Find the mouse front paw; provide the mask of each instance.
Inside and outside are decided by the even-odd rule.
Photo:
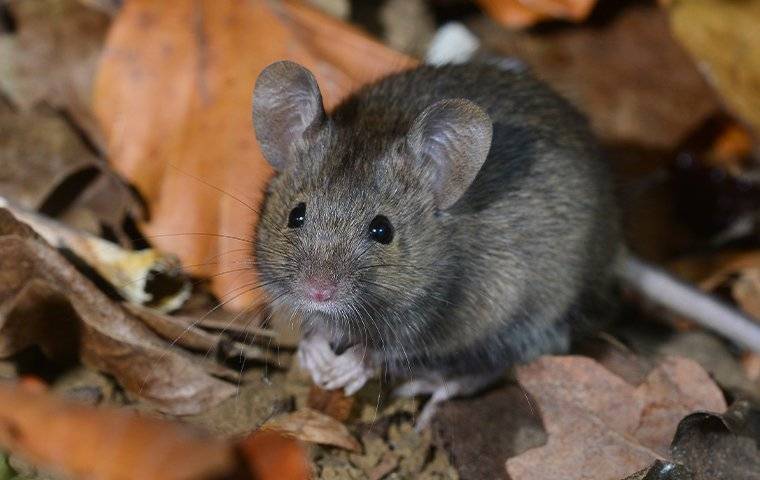
[[[315,383],[323,389],[330,390],[344,388],[346,395],[353,395],[372,377],[375,371],[370,362],[365,349],[357,345],[349,348],[338,356],[334,353],[327,339],[320,335],[311,335],[301,340],[299,344],[297,356],[300,364],[310,375]]]

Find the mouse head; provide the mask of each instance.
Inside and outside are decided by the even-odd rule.
[[[257,230],[256,255],[260,275],[273,299],[308,313],[317,311],[347,322],[362,318],[370,320],[379,315],[402,318],[414,305],[429,305],[454,275],[450,239],[457,222],[450,210],[471,184],[489,152],[492,127],[489,117],[479,107],[464,99],[442,100],[405,119],[402,113],[391,121],[346,107],[354,114],[335,112],[331,117],[325,113],[319,88],[311,72],[292,62],[278,62],[266,68],[255,83],[253,115],[256,135],[264,156],[279,174],[271,181]]]

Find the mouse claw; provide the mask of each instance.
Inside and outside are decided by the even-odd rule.
[[[314,382],[323,389],[330,390],[344,388],[346,395],[352,395],[360,389],[374,373],[374,369],[370,364],[366,355],[366,351],[358,346],[351,347],[340,355],[336,355],[330,347],[329,343],[325,338],[318,335],[312,335],[303,339],[299,345],[298,352],[299,363],[311,376]]]

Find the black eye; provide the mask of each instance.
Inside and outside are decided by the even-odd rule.
[[[303,226],[305,219],[305,213],[306,207],[305,203],[301,202],[296,207],[292,209],[289,215],[288,222],[288,228],[299,228]]]
[[[389,220],[384,215],[377,215],[371,222],[369,226],[369,237],[382,244],[389,244],[393,239],[393,228]]]

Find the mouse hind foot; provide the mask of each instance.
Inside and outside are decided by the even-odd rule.
[[[437,375],[427,376],[409,380],[398,387],[394,391],[394,396],[411,397],[422,395],[431,395],[419,415],[415,423],[416,431],[422,431],[429,426],[441,403],[453,398],[473,395],[493,384],[503,376],[502,372],[493,372],[495,373],[477,374],[447,378]]]

